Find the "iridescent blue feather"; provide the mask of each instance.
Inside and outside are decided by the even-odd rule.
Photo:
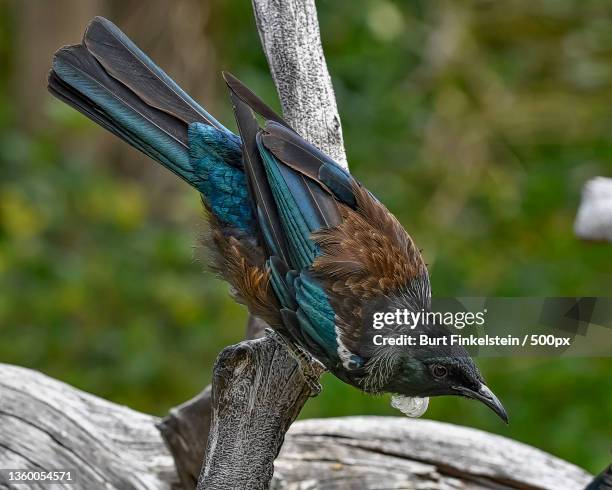
[[[202,123],[192,123],[189,127],[188,133],[190,160],[194,173],[193,185],[202,193],[209,208],[218,219],[229,226],[253,235],[256,230],[255,218],[252,209],[244,171],[241,165],[241,150],[239,137],[228,131],[223,131]]]

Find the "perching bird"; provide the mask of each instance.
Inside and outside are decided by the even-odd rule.
[[[51,93],[178,175],[201,192],[210,224],[209,243],[212,269],[230,284],[235,298],[297,348],[315,358],[340,379],[364,391],[371,393],[396,393],[395,406],[412,415],[425,410],[427,396],[458,395],[480,400],[507,422],[505,408],[485,384],[477,367],[463,347],[377,346],[373,344],[372,312],[405,309],[416,312],[430,310],[431,293],[427,268],[416,245],[394,216],[358,181],[319,150],[304,140],[281,118],[232,75],[225,74],[240,135],[233,134],[204,110],[109,21],[98,16],[88,26],[82,44],[62,48],[56,53],[48,80]],[[449,332],[439,325],[419,325],[417,332],[440,338]],[[414,330],[395,324],[388,331],[394,334],[412,334]],[[255,112],[266,121],[260,128]]]

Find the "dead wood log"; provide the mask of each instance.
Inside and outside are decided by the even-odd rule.
[[[438,422],[397,417],[348,417],[298,421],[287,432],[283,447],[275,462],[271,488],[276,490],[339,489],[426,489],[430,490],[475,489],[579,490],[585,487],[592,477],[580,468],[534,448],[503,437],[472,429]],[[30,369],[0,363],[0,468],[36,470],[70,469],[76,474],[76,485],[59,485],[52,487],[68,490],[83,489],[132,490],[177,490],[180,485],[171,454],[156,427],[159,419],[104,400]],[[0,488],[22,489],[27,487],[7,483],[5,471],[0,479]],[[243,448],[236,444],[227,451],[255,452],[256,447]],[[31,484],[27,488],[46,490],[49,484]],[[268,434],[264,420],[264,427],[260,438],[275,437],[276,433]],[[256,488],[247,485],[236,488]]]

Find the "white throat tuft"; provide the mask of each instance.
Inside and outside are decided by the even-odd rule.
[[[425,413],[428,407],[429,401],[428,397],[423,398],[419,397],[410,397],[396,394],[392,397],[391,406],[399,410],[409,417],[419,417]]]

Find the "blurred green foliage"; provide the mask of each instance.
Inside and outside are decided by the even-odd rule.
[[[579,242],[571,231],[582,185],[589,177],[612,174],[612,8],[603,0],[429,2],[378,0],[338,2],[318,1],[325,52],[337,95],[351,169],[399,217],[422,248],[430,268],[434,294],[465,296],[609,295],[612,282],[612,246]],[[0,66],[9,68],[0,72],[0,361],[33,367],[95,394],[159,415],[198,392],[210,380],[210,368],[220,349],[241,339],[247,314],[230,300],[225,285],[202,273],[193,251],[202,219],[197,194],[158,169],[149,169],[136,152],[122,150],[98,128],[50,97],[43,97],[33,124],[25,124],[13,77],[20,59],[15,5],[0,7]],[[482,371],[508,408],[512,422],[507,428],[477,403],[449,398],[433,400],[427,417],[478,427],[534,445],[596,472],[608,462],[612,430],[612,379],[609,359],[489,359],[480,361]],[[229,68],[269,102],[276,99],[250,11],[241,1],[210,2],[205,29],[218,65],[192,75],[211,78],[215,96],[202,102],[233,127],[219,70]],[[328,376],[322,394],[308,403],[302,417],[360,414],[396,414],[386,399],[366,396]],[[188,53],[198,46],[182,46]]]

